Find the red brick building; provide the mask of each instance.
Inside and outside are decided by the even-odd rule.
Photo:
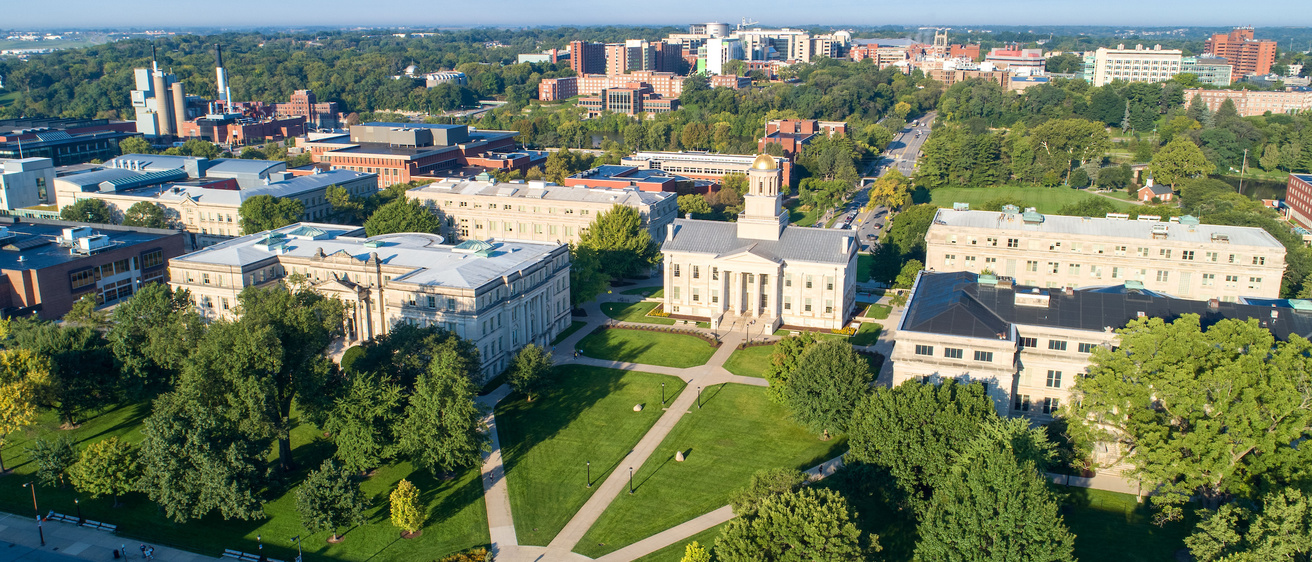
[[[570,46],[570,68],[575,72],[576,76],[582,76],[588,74],[600,74],[606,72],[606,53],[604,44],[581,41],[571,41]]]
[[[1305,228],[1312,229],[1312,174],[1290,174],[1285,199],[1285,204],[1290,210],[1290,218],[1297,223]]]
[[[304,135],[306,131],[306,118],[302,116],[256,120],[242,117],[213,118],[205,117],[180,124],[178,136],[184,138],[198,138],[212,142],[237,146],[268,140],[276,141]]]
[[[679,109],[678,98],[666,98],[652,92],[650,86],[642,83],[632,82],[621,88],[604,89],[599,96],[579,98],[578,106],[588,109],[590,116],[596,116],[604,112],[617,113],[633,116],[643,113],[666,113]]]
[[[964,45],[954,44],[949,46],[949,56],[953,58],[967,58],[973,61],[979,61],[981,54],[981,44],[968,44]]]
[[[185,253],[184,232],[177,230],[157,229],[8,217],[2,217],[0,223],[0,291],[0,317],[28,316],[34,314],[43,319],[56,320],[68,312],[74,302],[86,295],[94,295],[99,305],[113,304],[134,294],[146,283],[167,281],[167,261]]]
[[[275,104],[275,116],[283,118],[297,116],[303,116],[311,124],[317,127],[336,128],[339,110],[337,102],[318,102],[312,90],[296,90],[290,97],[290,102]]]
[[[766,153],[767,144],[777,144],[782,148],[783,154],[792,160],[805,144],[809,144],[817,135],[845,135],[847,124],[843,122],[811,120],[785,120],[769,120],[766,125],[765,134],[758,142],[758,153]]]
[[[1254,31],[1252,27],[1243,27],[1235,29],[1228,34],[1214,34],[1206,43],[1206,50],[1216,56],[1225,58],[1233,66],[1232,75],[1238,77],[1254,74],[1263,75],[1270,73],[1271,66],[1274,64],[1277,45],[1275,41],[1254,39]]]
[[[712,180],[699,180],[659,170],[622,165],[604,165],[577,173],[564,179],[563,184],[567,186],[612,189],[622,189],[632,187],[642,191],[656,192],[660,191],[684,194],[694,193],[707,194],[718,190],[721,184]]]
[[[515,131],[470,130],[466,125],[445,125],[402,123],[370,123],[351,127],[351,133],[306,142],[305,147],[310,151],[314,162],[324,164],[330,169],[341,169],[378,174],[380,186],[409,182],[413,178],[444,170],[469,166],[478,166],[507,170],[525,170],[534,164],[531,157],[517,158],[500,156],[515,149]]]

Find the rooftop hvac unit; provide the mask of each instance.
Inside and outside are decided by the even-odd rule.
[[[107,248],[111,245],[108,235],[94,235],[76,239],[73,249],[74,253],[85,254],[91,254]]]
[[[70,242],[82,238],[92,236],[93,232],[91,228],[83,226],[84,227],[71,227],[63,229],[63,239]]]

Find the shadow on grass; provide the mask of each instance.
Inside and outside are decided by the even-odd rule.
[[[723,389],[726,383],[721,383],[721,384],[710,386],[703,388],[699,399],[702,407],[704,407],[714,399]],[[694,408],[696,408],[697,402],[694,402]]]
[[[623,372],[597,369],[574,365],[556,366],[559,383],[544,392],[531,403],[525,402],[519,393],[512,393],[503,402],[500,415],[511,420],[531,418],[535,423],[506,423],[497,425],[502,449],[502,456],[506,472],[510,473],[531,449],[551,439],[599,401],[619,388]],[[550,407],[534,407],[543,404]]]

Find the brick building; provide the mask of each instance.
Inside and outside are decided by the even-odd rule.
[[[678,98],[681,94],[686,77],[669,72],[645,71],[634,71],[618,75],[596,74],[541,80],[539,86],[539,101],[560,101],[577,95],[590,96],[598,95],[604,90],[628,87],[635,82],[650,88],[652,94],[665,98]],[[730,75],[712,77],[711,86],[740,89],[751,86],[751,79]]]
[[[307,118],[303,116],[296,116],[280,118],[252,119],[239,114],[227,114],[222,116],[204,117],[178,124],[178,136],[184,138],[196,138],[216,143],[237,146],[268,141],[279,141],[288,138],[305,135]]]
[[[1312,174],[1294,174],[1290,173],[1285,199],[1285,204],[1290,210],[1290,219],[1306,228],[1312,229]]]
[[[1295,113],[1312,109],[1312,90],[1296,91],[1217,90],[1201,89],[1189,89],[1184,92],[1185,99],[1190,100],[1196,95],[1201,97],[1211,111],[1215,111],[1228,99],[1232,100],[1239,115],[1245,117],[1262,115],[1269,111],[1274,114]]]
[[[981,48],[981,44],[968,44],[964,45],[958,44],[954,44],[949,47],[948,56],[952,58],[966,58],[977,62],[980,58]]]
[[[49,158],[57,166],[85,163],[94,159],[107,160],[118,154],[118,143],[125,138],[140,136],[136,129],[136,123],[131,121],[111,121],[104,119],[27,118],[0,120],[0,158]]]
[[[725,154],[697,151],[663,152],[653,151],[641,151],[623,158],[619,164],[644,169],[660,170],[696,179],[721,181],[725,175],[732,174],[746,175],[752,169],[753,163],[758,157],[754,155]],[[783,185],[789,185],[793,166],[791,160],[785,157],[765,157],[775,160],[775,166],[782,171]]]
[[[623,114],[633,116],[643,113],[655,114],[671,112],[679,108],[678,98],[665,98],[657,94],[652,93],[650,86],[641,83],[633,82],[624,87],[603,90],[598,96],[586,97],[578,99],[578,105],[587,109],[590,116],[596,116],[606,112]]]
[[[510,160],[496,158],[497,153],[513,152],[515,145],[516,131],[471,130],[465,125],[447,125],[404,123],[370,123],[351,127],[349,134],[332,136],[305,142],[305,147],[310,150],[313,160],[330,168],[377,174],[380,186],[408,182],[417,177],[444,170],[492,162],[497,162],[497,168],[526,170],[533,159]]]
[[[319,128],[335,128],[339,125],[338,118],[339,108],[337,102],[318,102],[312,90],[296,90],[292,95],[289,102],[275,104],[275,116],[283,118],[297,116],[304,116],[310,125]]]
[[[570,46],[570,68],[575,72],[576,76],[583,76],[589,74],[601,74],[606,72],[606,53],[604,44],[581,41],[571,41]]]
[[[705,194],[718,190],[720,186],[718,182],[712,180],[694,179],[662,170],[646,169],[628,165],[602,165],[571,175],[563,180],[564,186],[615,189],[633,188],[641,191],[656,192],[668,192],[682,194],[696,193]]]
[[[1275,59],[1277,45],[1275,41],[1254,39],[1254,31],[1252,27],[1240,27],[1227,34],[1214,34],[1206,43],[1206,50],[1216,56],[1226,58],[1233,67],[1233,74],[1240,77],[1254,74],[1265,75],[1269,73]]]
[[[184,254],[184,236],[181,231],[8,217],[0,217],[0,302],[0,315],[6,318],[35,314],[42,319],[55,320],[67,313],[74,302],[86,295],[94,295],[99,305],[112,304],[132,295],[147,282],[167,282],[167,260]]]
[[[758,140],[758,152],[765,153],[767,144],[780,144],[785,156],[793,159],[805,144],[809,144],[817,135],[824,134],[829,136],[846,134],[847,122],[810,120],[771,120],[766,123],[765,136]]]

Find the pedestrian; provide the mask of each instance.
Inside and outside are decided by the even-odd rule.
[[[140,545],[140,550],[142,554],[142,558],[145,559],[146,557],[146,546],[144,543]]]
[[[153,554],[154,550],[154,546],[148,546],[146,552],[146,558],[149,560],[154,560]]]

